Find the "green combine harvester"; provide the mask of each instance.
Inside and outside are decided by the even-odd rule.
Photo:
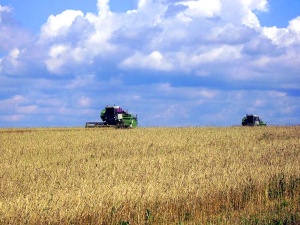
[[[260,118],[256,115],[251,114],[247,114],[246,117],[243,117],[242,122],[242,126],[266,126],[267,124]]]
[[[107,127],[126,128],[132,128],[137,127],[138,123],[137,116],[130,114],[125,111],[119,106],[107,106],[101,111],[100,116],[102,122],[86,122],[85,128],[90,128]]]

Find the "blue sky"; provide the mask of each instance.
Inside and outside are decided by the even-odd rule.
[[[239,125],[243,116],[248,113],[259,114],[269,125],[289,125],[300,124],[300,0],[294,0],[125,0],[121,1],[117,0],[0,0],[0,127],[84,126],[86,121],[100,121],[99,112],[107,105],[118,105],[134,114],[138,114],[140,126],[224,126]]]

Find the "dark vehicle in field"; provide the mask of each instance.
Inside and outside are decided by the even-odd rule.
[[[246,117],[243,117],[242,122],[242,126],[266,126],[266,123],[260,118],[259,117],[259,116],[251,114],[247,114]]]
[[[100,116],[102,122],[86,122],[85,128],[105,127],[128,128],[132,128],[137,127],[138,123],[137,116],[132,115],[125,111],[119,106],[107,106],[101,111]]]

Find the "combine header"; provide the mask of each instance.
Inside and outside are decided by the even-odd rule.
[[[138,122],[137,120],[137,116],[133,116],[133,115],[128,113],[125,111],[119,106],[107,106],[101,111],[100,116],[102,122],[86,122],[86,123],[85,127],[88,128],[107,127],[126,128],[130,128],[137,127]]]

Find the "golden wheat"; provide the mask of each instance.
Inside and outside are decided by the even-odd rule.
[[[293,204],[292,210],[299,210],[300,127],[233,127],[141,128],[126,130],[115,129],[53,128],[19,129],[0,129],[0,150],[1,154],[0,169],[0,222],[4,224],[39,224],[43,223],[58,224],[167,224],[177,224],[183,221],[187,224],[200,224],[216,217],[224,219],[219,224],[233,224],[234,216],[231,222],[226,222],[226,213],[238,210],[247,214],[256,212],[259,207],[263,210],[267,207],[264,203],[275,204],[272,200],[273,187],[282,179],[286,186],[284,198],[288,197],[295,192],[296,198],[288,198],[289,204]],[[273,177],[278,178],[271,187]],[[295,182],[294,186],[286,191]]]

